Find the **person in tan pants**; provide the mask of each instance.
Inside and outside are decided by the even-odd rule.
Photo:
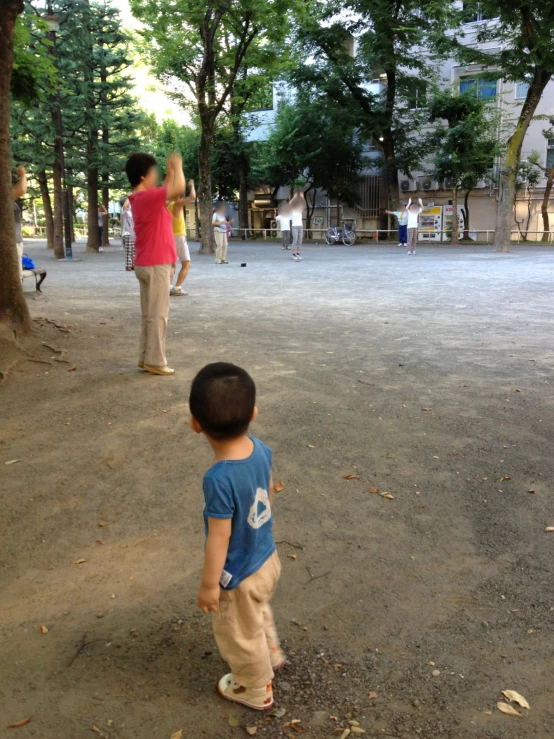
[[[212,225],[214,229],[214,236],[216,244],[216,264],[228,264],[227,257],[228,240],[227,227],[233,224],[233,219],[228,220],[226,214],[226,204],[223,202],[218,202],[213,214],[212,221]]]
[[[181,198],[186,187],[181,158],[176,152],[168,157],[167,174],[163,187],[157,187],[159,178],[156,160],[150,154],[138,153],[129,156],[126,165],[126,173],[134,190],[129,199],[132,208],[135,234],[135,274],[140,283],[141,311],[142,320],[140,337],[138,366],[150,373],[161,375],[171,375],[175,373],[167,364],[165,348],[169,308],[169,296],[171,276],[177,261],[177,256],[172,227],[172,218],[166,206],[167,201]]]
[[[218,681],[217,688],[222,697],[257,710],[267,710],[273,706],[272,680],[275,670],[286,665],[286,658],[280,647],[269,601],[274,593],[281,569],[272,532],[272,451],[259,440],[247,435],[249,424],[257,416],[254,381],[245,370],[232,364],[220,362],[205,366],[193,380],[189,400],[192,430],[206,436],[214,452],[214,460],[203,481],[205,503],[204,516],[207,535],[203,576],[198,595],[198,605],[204,613],[212,612],[214,635],[222,657],[228,662],[231,671]]]

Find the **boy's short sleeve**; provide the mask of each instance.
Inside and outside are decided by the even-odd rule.
[[[206,511],[206,515],[211,518],[228,519],[233,518],[235,506],[231,491],[219,480],[209,477],[205,477],[203,483],[203,488],[205,500]]]

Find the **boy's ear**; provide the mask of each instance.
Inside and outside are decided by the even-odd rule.
[[[202,429],[196,418],[192,415],[189,420],[189,425],[191,429],[192,430],[196,433],[198,434],[202,433]]]
[[[257,406],[255,406],[251,417],[250,422],[252,422],[257,418],[258,414],[258,410]]]

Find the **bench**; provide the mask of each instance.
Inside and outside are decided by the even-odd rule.
[[[22,282],[25,278],[34,277],[35,279],[36,291],[41,292],[41,285],[45,279],[47,275],[47,271],[42,268],[37,269],[31,269],[33,270],[23,269],[22,272]]]

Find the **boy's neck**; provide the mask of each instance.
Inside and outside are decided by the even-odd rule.
[[[213,439],[208,436],[207,438],[214,452],[215,457],[214,462],[229,460],[241,460],[246,459],[252,454],[254,447],[253,441],[246,435],[240,435],[242,436],[227,440],[217,440]]]

